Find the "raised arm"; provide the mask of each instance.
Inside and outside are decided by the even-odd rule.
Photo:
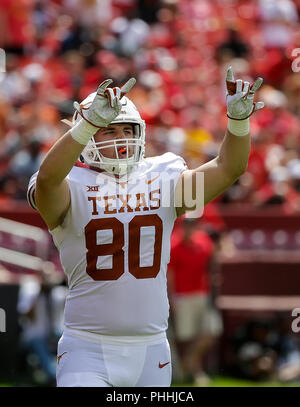
[[[176,188],[175,197],[177,203],[177,217],[190,210],[194,210],[201,207],[202,203],[205,205],[223,192],[235,182],[237,178],[246,171],[250,150],[250,122],[249,117],[256,111],[264,107],[263,102],[253,103],[254,95],[263,82],[262,78],[258,78],[254,84],[250,86],[249,82],[244,82],[241,80],[235,80],[230,66],[227,72],[226,80],[227,90],[227,95],[226,99],[227,105],[228,127],[217,157],[195,169],[185,171],[181,176]],[[184,203],[185,188],[192,188],[195,199],[195,206],[189,207]],[[196,184],[197,173],[204,173],[204,189],[197,191]],[[200,195],[203,190],[204,197]]]
[[[40,213],[50,230],[61,224],[67,212],[70,205],[70,192],[68,182],[66,178],[82,151],[95,133],[102,127],[106,127],[119,113],[121,109],[121,104],[120,100],[132,87],[135,83],[135,79],[131,78],[121,89],[117,88],[112,89],[107,87],[113,81],[109,79],[101,83],[98,89],[95,97],[90,107],[83,110],[77,102],[74,103],[74,107],[82,117],[76,125],[59,139],[50,150],[41,164],[36,183],[35,198],[36,205]]]
[[[48,153],[42,163],[37,178],[35,194],[35,199],[37,207],[42,217],[50,230],[61,224],[70,205],[70,194],[68,182],[66,178],[80,154],[85,146],[74,140],[69,130],[54,145]]]

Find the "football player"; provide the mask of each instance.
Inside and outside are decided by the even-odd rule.
[[[259,77],[253,86],[241,80],[235,81],[230,67],[227,73],[227,88],[228,128],[217,158],[195,169],[187,169],[184,159],[172,153],[145,158],[145,124],[134,104],[126,95],[135,84],[135,79],[131,78],[122,88],[110,88],[111,80],[105,80],[95,93],[88,96],[81,104],[74,103],[75,111],[71,129],[58,140],[47,154],[38,173],[32,176],[28,190],[28,200],[39,212],[46,223],[60,254],[61,263],[67,276],[69,289],[65,309],[65,330],[58,344],[57,386],[169,386],[171,382],[171,356],[166,334],[169,311],[167,292],[166,274],[170,251],[170,237],[175,219],[186,212],[199,207],[198,203],[207,203],[224,191],[245,171],[250,149],[249,118],[254,111],[263,107],[262,102],[253,103],[254,94],[263,81]],[[193,205],[188,205],[183,197],[195,186],[194,177],[200,173],[204,174],[204,191],[198,190]],[[80,156],[84,164],[74,165]]]

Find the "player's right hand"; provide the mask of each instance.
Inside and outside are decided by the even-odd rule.
[[[136,78],[130,78],[121,88],[117,87],[113,88],[107,88],[113,81],[110,79],[103,81],[99,86],[95,97],[90,107],[86,108],[78,103],[79,102],[74,102],[74,107],[83,118],[89,123],[94,126],[99,128],[108,126],[119,114],[122,106],[120,100],[123,96],[129,92],[136,82]]]

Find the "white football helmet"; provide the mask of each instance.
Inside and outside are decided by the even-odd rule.
[[[119,114],[110,124],[128,123],[133,125],[134,137],[127,139],[116,139],[100,142],[96,142],[93,136],[81,154],[86,164],[103,169],[108,172],[113,174],[117,174],[121,176],[131,171],[134,165],[141,161],[144,157],[145,149],[145,123],[134,104],[128,97],[124,96],[121,98],[122,108]],[[116,158],[114,159],[105,157],[100,150],[102,150],[109,147],[114,148],[116,157],[119,156],[118,151],[124,147],[126,150],[126,158]],[[92,102],[96,94],[96,92],[90,94],[87,98],[83,100],[80,104],[81,109],[88,109]],[[75,111],[72,122],[73,127],[81,118],[79,112]],[[128,153],[128,147],[133,145],[134,149],[133,153],[129,158]]]

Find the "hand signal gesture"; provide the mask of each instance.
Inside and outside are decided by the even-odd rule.
[[[120,101],[122,97],[128,93],[132,88],[136,82],[135,78],[130,78],[120,89],[119,87],[109,88],[108,87],[113,81],[110,79],[103,81],[99,86],[93,101],[89,107],[81,106],[78,102],[74,102],[74,107],[78,112],[87,122],[95,127],[99,128],[108,126],[119,114],[121,110],[122,105]]]
[[[249,117],[256,111],[264,107],[264,102],[253,102],[255,93],[260,87],[264,80],[260,77],[252,84],[246,81],[239,79],[235,80],[233,72],[230,66],[227,71],[226,78],[226,84],[227,92],[226,96],[227,112],[227,116],[232,119],[237,120],[243,120]]]

